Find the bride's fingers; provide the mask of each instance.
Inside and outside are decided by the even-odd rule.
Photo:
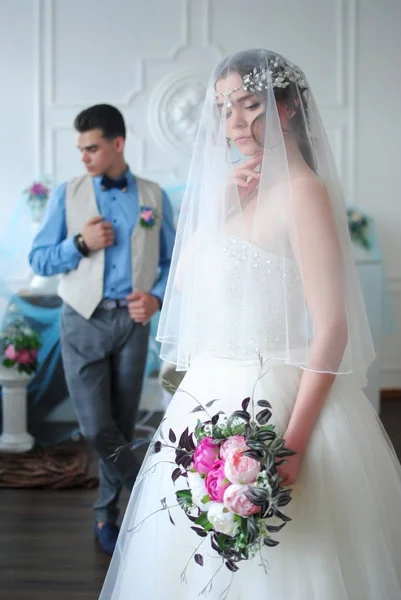
[[[260,179],[260,174],[250,169],[246,169],[241,171],[240,171],[235,174],[235,179],[241,179],[245,180],[248,178],[256,179]]]
[[[258,155],[243,162],[241,166],[244,166],[254,168],[259,165],[260,165],[262,161],[263,155],[262,153],[258,154]]]
[[[248,182],[247,187],[250,194],[256,187],[257,187],[259,183],[258,179],[253,179]]]

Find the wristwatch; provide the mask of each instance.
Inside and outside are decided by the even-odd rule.
[[[81,233],[76,234],[73,239],[75,245],[78,250],[84,257],[88,257],[90,252],[89,248],[85,242],[83,237]]]

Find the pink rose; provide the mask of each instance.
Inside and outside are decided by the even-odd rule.
[[[226,479],[224,471],[224,462],[221,460],[215,460],[214,464],[212,468],[207,475],[205,482],[207,491],[209,496],[212,501],[222,502],[225,490],[231,483]]]
[[[4,353],[5,357],[9,359],[10,360],[17,360],[18,356],[18,352],[15,349],[14,345],[12,344],[10,344],[6,349]]]
[[[220,452],[220,456],[223,461],[227,460],[229,454],[234,451],[239,450],[244,450],[248,449],[245,437],[238,435],[233,435],[226,439],[221,446]]]
[[[22,350],[18,352],[17,361],[18,363],[23,364],[30,364],[34,361],[29,350]]]
[[[201,474],[206,475],[210,471],[218,457],[219,447],[214,443],[213,439],[209,437],[204,437],[200,442],[196,448],[194,455],[194,466],[197,472]]]
[[[224,494],[224,506],[230,511],[243,517],[248,517],[259,512],[260,508],[252,503],[246,498],[245,493],[249,490],[249,485],[231,485],[226,490]]]
[[[225,474],[228,480],[235,484],[246,484],[254,482],[260,470],[260,463],[256,460],[243,454],[243,450],[237,450],[230,453],[227,458],[225,464]]]

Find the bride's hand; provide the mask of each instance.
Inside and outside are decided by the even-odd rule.
[[[303,455],[299,453],[294,455],[286,458],[286,463],[285,463],[277,468],[279,476],[281,481],[281,485],[285,487],[290,486],[295,484],[298,478],[302,462]]]
[[[254,169],[258,168],[261,164],[263,156],[262,153],[245,161],[242,164],[235,168],[230,176],[229,183],[237,187],[239,198],[241,202],[247,198],[254,190],[257,186],[260,179],[260,173]]]

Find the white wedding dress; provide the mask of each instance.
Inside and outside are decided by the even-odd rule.
[[[338,375],[318,420],[305,455],[299,479],[293,489],[293,500],[283,511],[293,519],[275,537],[280,543],[276,547],[262,549],[268,570],[261,566],[261,556],[239,564],[239,571],[232,575],[209,545],[209,540],[197,536],[183,511],[176,505],[175,490],[186,486],[182,477],[174,485],[172,478],[174,451],[166,448],[157,454],[148,453],[130,500],[119,539],[101,595],[101,600],[196,600],[202,592],[207,600],[248,600],[252,598],[263,600],[401,600],[401,472],[397,458],[377,416],[353,375]],[[192,430],[201,413],[190,414],[197,400],[204,404],[213,399],[219,399],[210,410],[230,413],[240,408],[241,401],[251,394],[260,372],[257,350],[250,347],[245,357],[235,345],[235,284],[241,280],[241,241],[228,237],[224,250],[225,285],[232,301],[215,312],[211,318],[226,319],[231,338],[229,354],[218,347],[194,361],[167,410],[162,427],[167,439],[170,427],[179,436],[187,426]],[[269,399],[273,410],[272,422],[281,433],[285,430],[296,398],[302,369],[284,364],[271,364],[256,386],[254,399]],[[266,301],[267,333],[274,336],[274,323],[280,311],[280,297],[274,290],[274,273],[279,267],[272,255],[259,250],[255,254],[254,297],[264,296]],[[249,334],[262,323],[254,321],[256,312],[249,315]],[[204,566],[197,565],[192,557],[196,550],[204,556]],[[165,497],[174,526],[167,511],[158,512]],[[296,286],[297,271],[288,268]]]

